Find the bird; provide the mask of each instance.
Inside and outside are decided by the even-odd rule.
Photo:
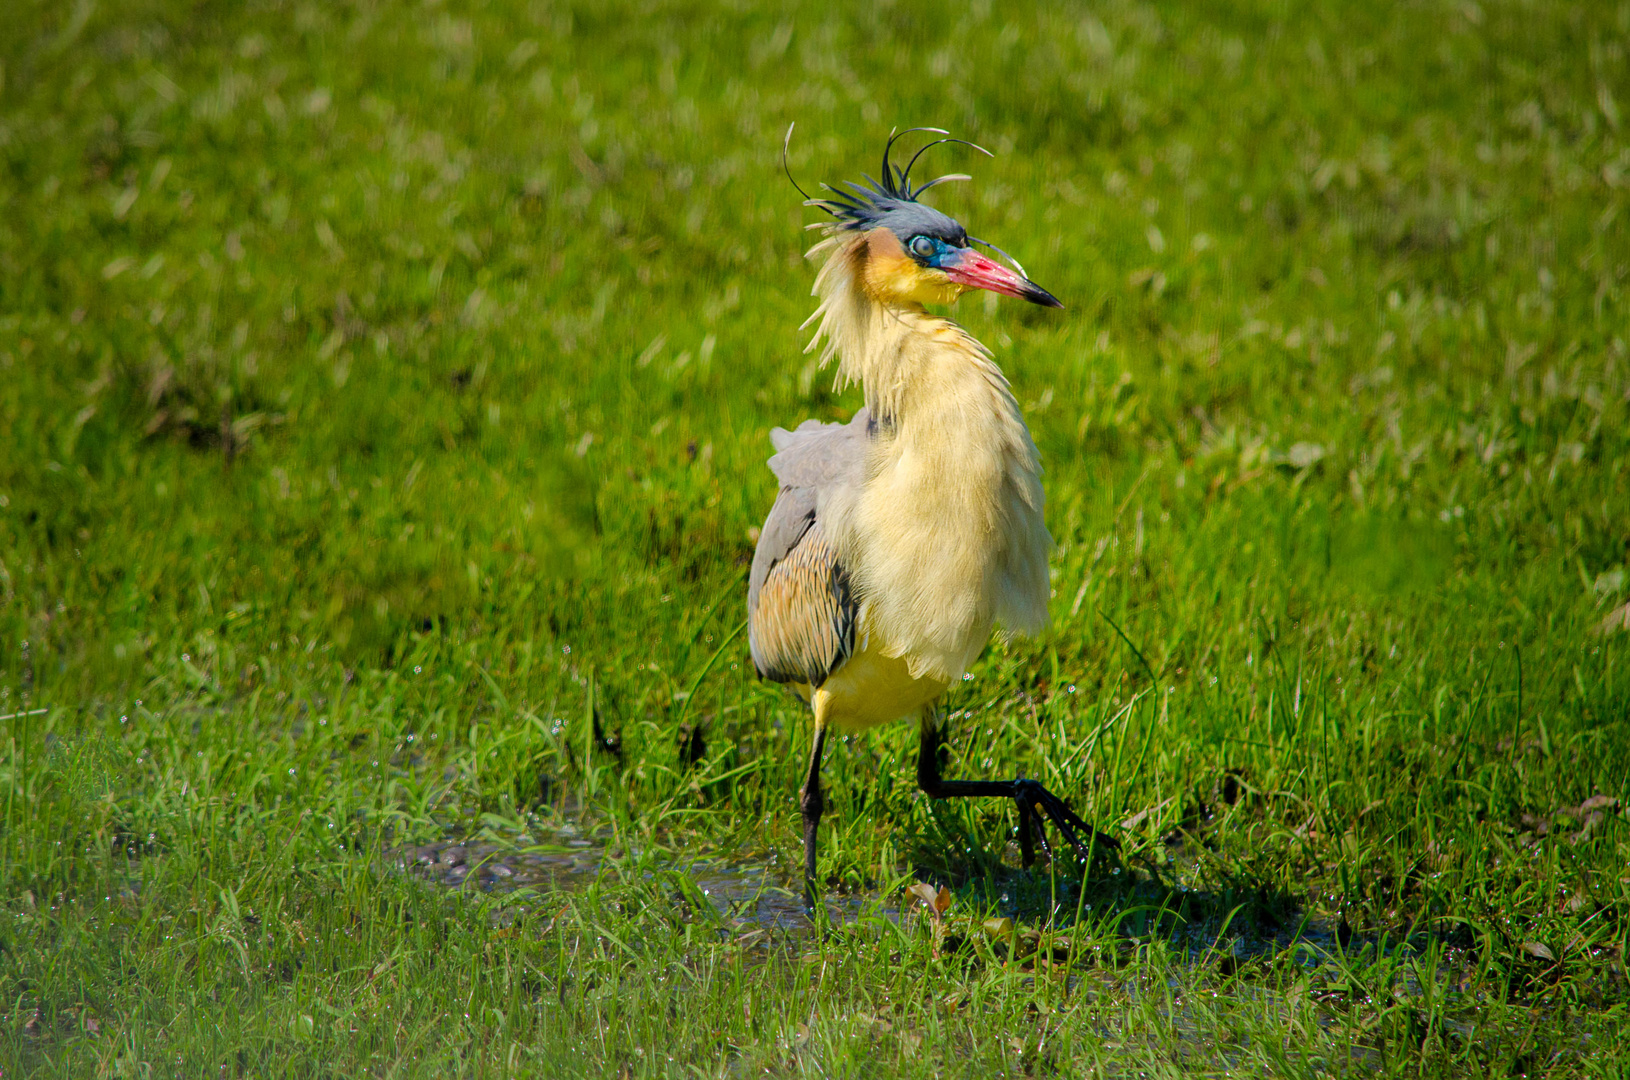
[[[747,588],[749,650],[759,677],[790,686],[813,710],[813,738],[800,799],[807,904],[815,907],[818,827],[826,805],[819,772],[828,731],[856,732],[911,717],[919,721],[918,784],[930,798],[998,796],[1016,803],[1022,861],[1033,864],[1033,833],[1050,857],[1043,815],[1084,861],[1091,857],[1083,835],[1105,847],[1117,847],[1035,779],[950,780],[940,777],[939,751],[944,732],[934,706],[984,649],[993,635],[1034,636],[1048,625],[1050,535],[1045,523],[1039,454],[1008,382],[990,351],[953,320],[926,307],[950,304],[968,290],[986,290],[1048,308],[1064,306],[999,248],[969,235],[961,223],[918,199],[937,184],[971,177],[952,173],[913,187],[910,172],[925,150],[950,142],[989,152],[934,127],[892,132],[883,150],[881,178],[831,185],[816,199],[787,174],[808,205],[829,215],[807,257],[819,264],[811,293],[820,301],[804,327],[816,327],[806,350],[837,364],[837,390],[859,383],[865,402],[845,424],[806,420],[794,430],[774,428],[769,463],[779,490],[758,537]],[[897,139],[918,132],[934,136],[901,169],[890,160]],[[1007,257],[1013,269],[978,251],[975,244]]]

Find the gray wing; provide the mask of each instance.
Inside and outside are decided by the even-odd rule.
[[[749,644],[758,674],[773,681],[805,683],[818,688],[853,652],[857,605],[846,573],[825,537],[817,514],[821,493],[836,485],[862,483],[871,424],[869,411],[862,408],[848,424],[824,424],[811,420],[791,432],[777,428],[770,434],[777,452],[768,462],[782,486],[759,537],[749,579]]]

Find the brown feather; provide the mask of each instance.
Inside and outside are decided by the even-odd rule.
[[[749,631],[755,660],[761,675],[774,681],[800,683],[818,688],[853,652],[856,610],[848,578],[817,523],[812,523],[789,553],[772,567],[757,592],[749,616]]]

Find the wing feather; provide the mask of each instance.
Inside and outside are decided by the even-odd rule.
[[[777,452],[768,463],[783,485],[760,534],[749,581],[749,644],[759,675],[774,681],[820,685],[852,654],[858,608],[848,576],[820,527],[818,509],[822,495],[837,485],[861,483],[871,424],[869,412],[862,408],[848,424],[824,424],[808,420],[793,432],[777,429],[771,433]]]
[[[818,688],[853,652],[857,609],[847,575],[821,533],[819,524],[812,520],[795,547],[769,570],[754,597],[749,620],[749,641],[755,665],[762,676],[777,682],[804,683]]]

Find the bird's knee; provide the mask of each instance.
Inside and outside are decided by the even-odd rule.
[[[818,819],[822,814],[825,808],[824,795],[819,786],[805,786],[800,793],[800,805],[802,814],[805,819]]]

